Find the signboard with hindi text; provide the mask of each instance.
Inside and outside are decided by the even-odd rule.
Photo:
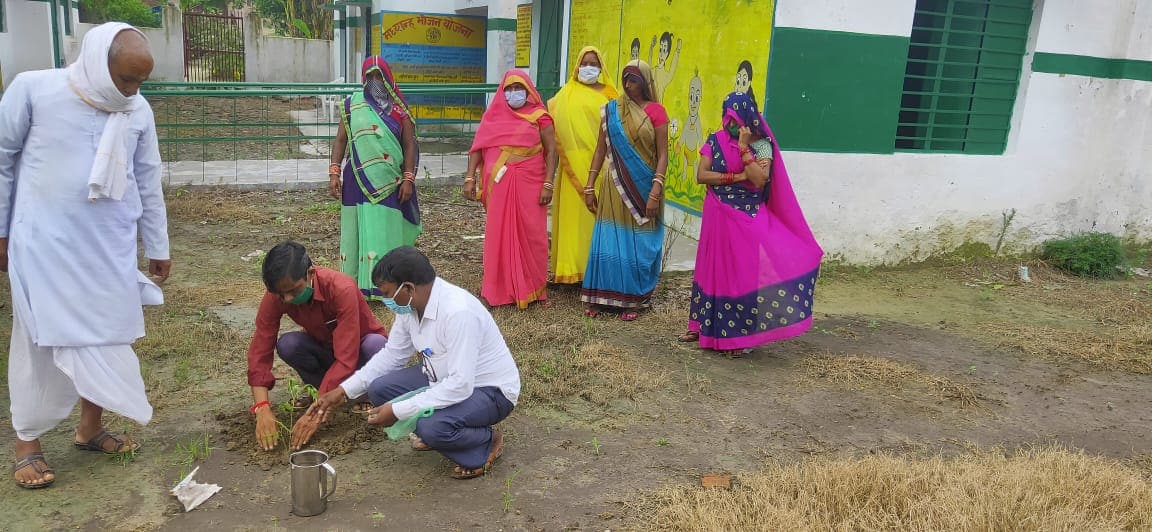
[[[516,47],[515,66],[518,68],[529,68],[531,60],[532,11],[532,4],[518,5],[517,14],[516,37]]]
[[[486,57],[486,18],[480,17],[386,11],[381,13],[380,36],[380,53],[390,65],[398,83],[483,83],[485,79]],[[417,119],[425,121],[441,119],[451,120],[478,119],[483,110],[485,101],[482,95],[413,95],[408,98]]]

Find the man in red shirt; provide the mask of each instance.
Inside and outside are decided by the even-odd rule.
[[[257,311],[254,334],[248,353],[248,382],[252,389],[254,403],[251,410],[256,417],[256,437],[261,449],[270,450],[276,446],[279,434],[275,413],[269,401],[269,390],[276,384],[272,371],[274,347],[283,361],[296,370],[303,382],[316,387],[321,394],[337,387],[386,345],[388,331],[376,320],[355,280],[340,272],[314,266],[304,247],[296,242],[286,241],[272,248],[264,258],[262,276],[267,290]],[[303,329],[277,337],[282,317],[286,314]]]

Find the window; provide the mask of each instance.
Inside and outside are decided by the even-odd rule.
[[[1032,14],[1032,0],[917,0],[909,49],[895,145],[896,150],[990,154],[1002,154],[1006,146]]]
[[[6,0],[0,0],[0,34],[7,31],[6,27],[5,12],[5,4]]]

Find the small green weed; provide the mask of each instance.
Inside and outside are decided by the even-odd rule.
[[[515,478],[519,475],[520,471],[518,469],[513,471],[511,475],[504,480],[505,488],[502,497],[502,502],[503,512],[507,513],[511,510],[512,506],[516,499],[512,494],[511,491]]]
[[[341,205],[337,202],[327,202],[325,203],[317,203],[307,207],[303,210],[303,214],[339,213]]]
[[[656,445],[661,446],[667,446],[671,445],[671,443],[669,439],[665,437],[666,438],[661,438],[656,441]]]
[[[597,437],[593,436],[589,442],[585,442],[591,445],[593,449],[594,455],[600,456],[601,445]]]
[[[190,438],[186,443],[177,443],[176,448],[176,452],[179,465],[190,466],[197,461],[204,460],[210,457],[212,451],[210,435],[206,434]]]

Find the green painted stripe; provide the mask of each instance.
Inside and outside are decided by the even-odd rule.
[[[1146,61],[1130,59],[1103,58],[1079,55],[1035,52],[1032,67],[1034,72],[1075,75],[1109,79],[1125,79],[1143,81],[1152,81],[1152,61]]]
[[[904,37],[782,27],[773,30],[770,70],[767,81],[767,94],[762,103],[766,118],[773,127],[782,147],[789,150],[836,153],[893,153],[910,38]]]
[[[517,20],[513,18],[489,18],[487,21],[487,31],[516,31],[517,25]]]

